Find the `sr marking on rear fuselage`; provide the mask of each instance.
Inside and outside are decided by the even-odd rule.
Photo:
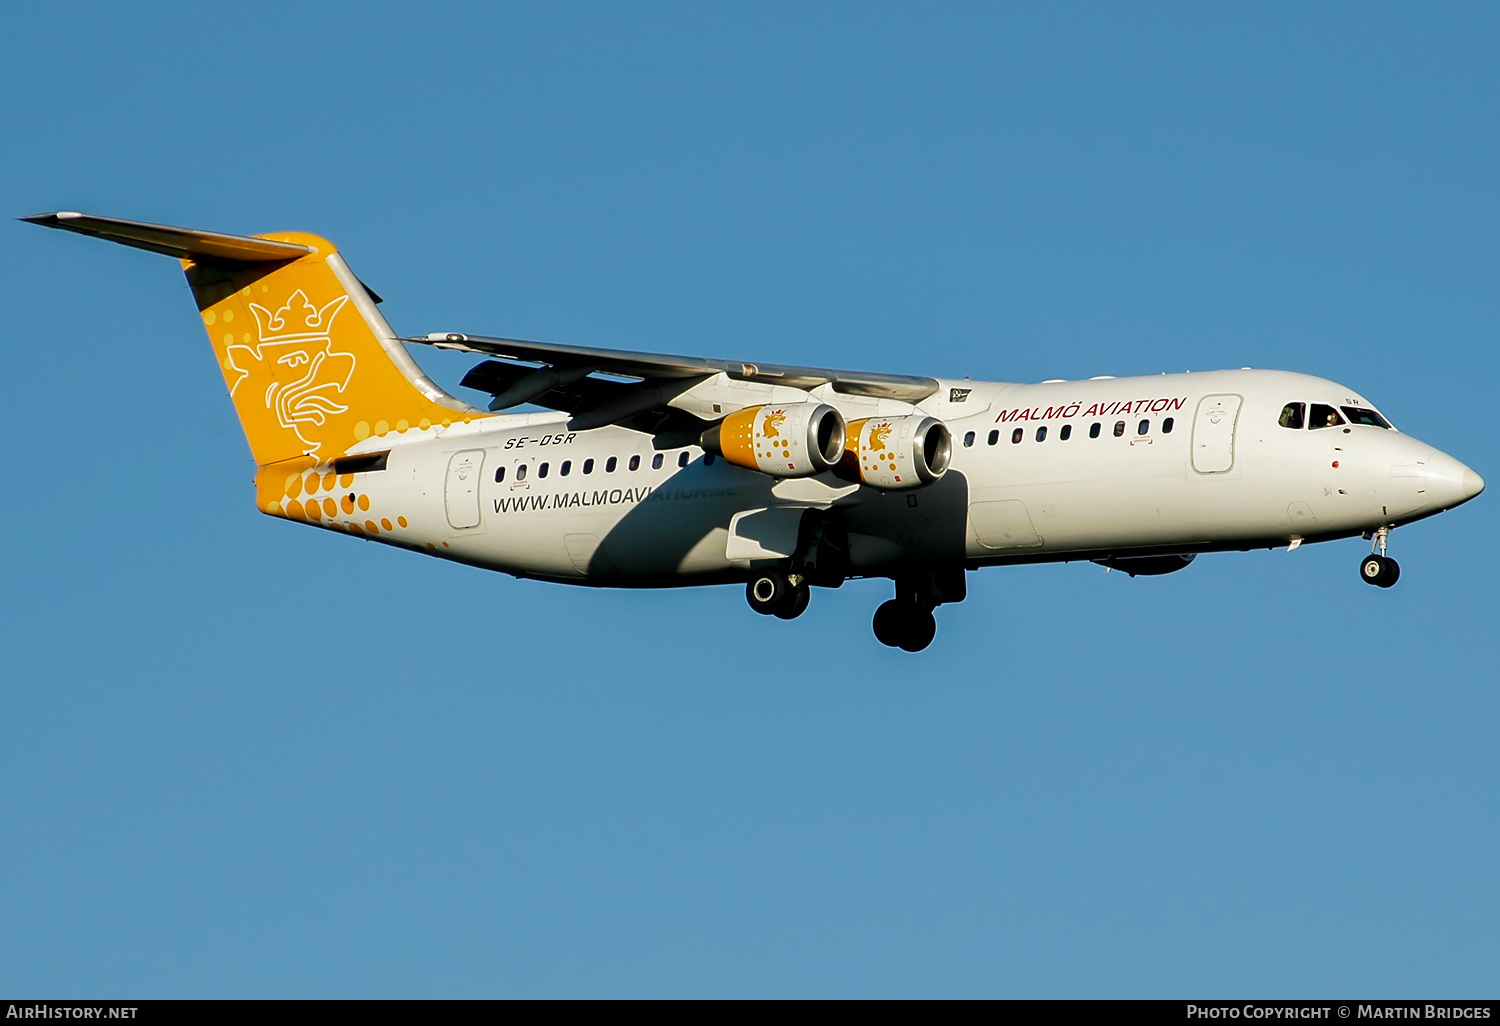
[[[503,447],[506,450],[516,450],[523,449],[530,445],[536,447],[563,445],[574,443],[577,433],[567,432],[569,433],[549,434],[534,437],[530,436],[515,437],[507,439]]]

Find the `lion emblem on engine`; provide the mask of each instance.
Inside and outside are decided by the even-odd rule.
[[[884,422],[873,427],[869,435],[869,443],[871,448],[875,450],[883,450],[887,448],[887,441],[892,430],[892,425],[888,422]]]
[[[768,412],[765,416],[762,429],[764,435],[768,438],[774,438],[779,437],[779,429],[786,419],[786,412],[782,408]]]

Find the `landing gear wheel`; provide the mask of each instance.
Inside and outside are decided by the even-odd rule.
[[[932,610],[893,599],[882,604],[875,613],[872,626],[876,637],[882,644],[892,647],[898,647],[909,652],[918,652],[929,646],[935,636],[936,624]]]
[[[747,600],[754,611],[764,615],[774,614],[787,596],[790,586],[784,573],[774,570],[769,570],[756,573],[747,584],[746,592]]]
[[[935,636],[936,624],[932,611],[924,608],[916,608],[908,611],[899,645],[903,650],[914,653],[924,649],[930,645]]]
[[[891,647],[898,647],[901,643],[905,618],[903,604],[893,599],[882,604],[875,612],[872,625],[875,636],[882,644]]]
[[[810,600],[810,587],[804,582],[794,586],[789,586],[782,600],[773,610],[774,615],[782,619],[789,620],[794,619],[802,614],[808,607]]]
[[[1400,573],[1399,564],[1392,558],[1373,553],[1362,560],[1360,571],[1361,578],[1367,583],[1384,588],[1389,588],[1398,581]]]

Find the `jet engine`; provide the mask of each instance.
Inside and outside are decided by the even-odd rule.
[[[732,413],[702,434],[702,446],[706,451],[720,455],[730,463],[778,477],[804,477],[828,471],[839,464],[845,445],[845,425],[841,413],[824,403],[806,402],[783,405],[767,405],[752,407]]]
[[[948,468],[952,453],[952,437],[946,425],[934,418],[917,414],[885,418],[872,418],[851,422],[848,427],[844,458],[840,466],[840,475],[883,490],[910,489],[930,484],[941,478]]]

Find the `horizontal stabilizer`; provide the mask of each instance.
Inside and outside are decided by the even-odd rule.
[[[311,247],[297,244],[83,214],[69,210],[23,217],[22,221],[74,232],[181,259],[227,261],[239,263],[283,262],[295,259],[313,251]]]

